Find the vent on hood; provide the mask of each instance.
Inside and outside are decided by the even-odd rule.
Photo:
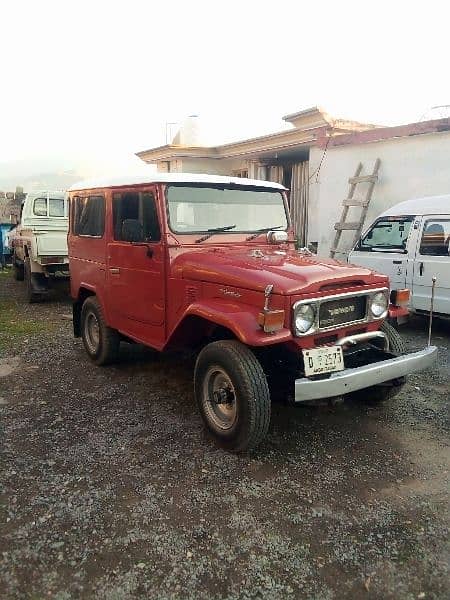
[[[355,281],[339,282],[326,284],[320,287],[319,291],[333,291],[339,289],[347,288],[364,285],[364,281],[357,280]]]

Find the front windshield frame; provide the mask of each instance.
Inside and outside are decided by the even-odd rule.
[[[286,221],[286,225],[281,228],[274,224],[271,226],[279,231],[288,231],[291,226],[290,214],[287,206],[286,197],[283,189],[272,188],[266,186],[244,185],[229,183],[225,184],[208,182],[178,182],[166,184],[164,193],[167,223],[170,231],[177,235],[225,234],[244,235],[257,232],[258,228],[242,230],[231,229],[224,231],[214,231],[214,228],[207,229],[185,230],[181,231],[174,228],[171,222],[169,201],[168,194],[171,187],[211,188],[235,190],[278,193],[281,199],[284,211]],[[217,223],[216,227],[233,225],[233,223]],[[270,226],[267,231],[271,230]]]

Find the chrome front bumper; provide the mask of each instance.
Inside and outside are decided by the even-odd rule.
[[[437,356],[437,347],[431,346],[420,351],[355,368],[350,368],[334,373],[327,379],[313,380],[306,378],[296,379],[295,384],[295,402],[311,401],[339,396],[380,384],[405,376],[413,372],[420,371],[432,366]]]

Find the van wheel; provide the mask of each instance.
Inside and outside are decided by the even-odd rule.
[[[18,281],[23,281],[24,279],[24,265],[18,263],[15,254],[13,256],[13,275],[15,280]]]
[[[93,362],[98,365],[105,365],[114,362],[118,356],[120,342],[120,338],[117,331],[107,326],[101,306],[96,297],[93,296],[86,299],[83,304],[81,312],[81,334],[84,346],[87,353]]]
[[[242,452],[258,445],[266,435],[269,427],[271,407],[269,390],[266,377],[261,365],[251,350],[239,342],[232,340],[212,342],[199,353],[195,368],[194,381],[195,395],[202,418],[207,428],[219,445],[233,452]]]
[[[372,406],[386,402],[392,399],[402,391],[405,381],[404,376],[383,386],[375,386],[361,390],[350,395],[352,399],[359,401]],[[385,320],[379,329],[386,335],[389,342],[389,351],[393,354],[399,356],[407,352],[405,344],[400,335],[394,327]]]

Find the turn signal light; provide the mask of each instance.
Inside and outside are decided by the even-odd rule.
[[[258,314],[258,323],[261,327],[266,333],[272,333],[279,330],[283,328],[285,315],[285,310],[269,310],[267,311],[263,311]]]
[[[410,299],[410,290],[408,289],[400,289],[396,290],[391,291],[391,303],[397,306],[404,306],[408,304]]]

